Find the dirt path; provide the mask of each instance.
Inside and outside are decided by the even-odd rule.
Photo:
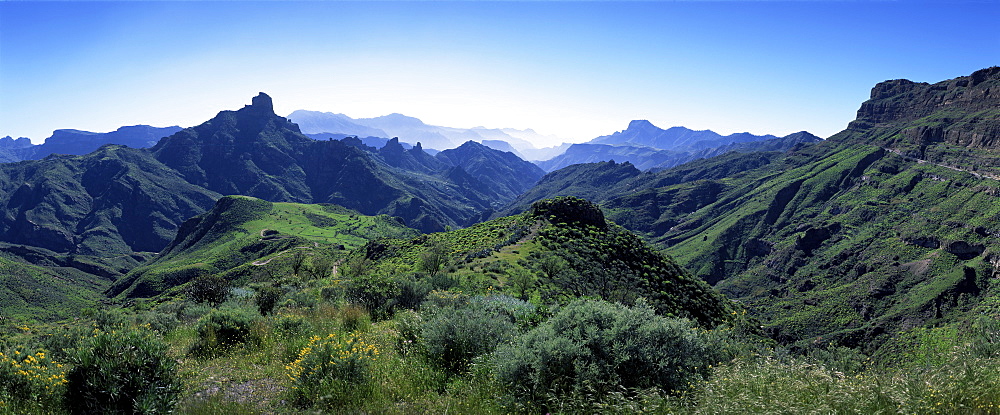
[[[278,258],[284,255],[293,249],[312,249],[319,248],[318,242],[314,242],[314,247],[306,246],[299,246],[288,250],[282,251],[265,260],[257,260],[251,263],[252,265],[257,266],[261,266],[266,265],[273,260]],[[265,228],[260,231],[260,236],[262,240],[266,238],[264,234],[269,230]],[[280,237],[278,238],[274,238],[271,240],[284,239],[289,237]]]
[[[891,149],[882,147],[883,149],[907,160],[914,161],[920,164],[929,164],[955,171],[966,172],[978,178],[987,178],[995,180],[1000,180],[1000,176],[984,173],[977,172],[957,167],[931,162],[913,157],[904,155],[897,149]]]

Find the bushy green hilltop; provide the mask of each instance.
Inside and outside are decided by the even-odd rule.
[[[564,197],[537,202],[524,214],[497,219],[456,231],[426,235],[408,240],[397,239],[373,241],[347,258],[340,272],[357,275],[404,275],[414,273],[415,290],[446,289],[456,285],[479,292],[494,289],[522,299],[544,304],[564,304],[581,297],[601,298],[608,301],[631,304],[642,298],[661,315],[691,318],[709,327],[719,324],[732,309],[725,299],[700,280],[693,278],[670,258],[661,254],[630,232],[605,220],[603,213],[596,205],[578,198]],[[383,304],[372,304],[370,309],[379,309]]]

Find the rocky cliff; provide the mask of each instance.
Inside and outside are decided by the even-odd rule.
[[[1000,172],[1000,78],[1000,66],[977,71],[972,74],[932,84],[914,82],[904,79],[881,82],[872,89],[870,99],[862,104],[857,114],[857,119],[849,124],[848,129],[830,139],[878,145],[894,150],[911,157],[965,169],[983,170],[995,174]]]

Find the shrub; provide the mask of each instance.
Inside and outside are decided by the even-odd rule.
[[[412,310],[405,310],[393,316],[396,324],[396,329],[399,334],[397,338],[397,349],[400,353],[405,355],[419,348],[420,342],[420,332],[424,322],[420,314]]]
[[[75,365],[67,375],[67,404],[73,413],[167,413],[173,408],[181,391],[181,384],[176,372],[176,361],[169,356],[165,345],[147,333],[132,330],[117,332],[102,332],[93,337],[88,344],[78,352],[73,361]]]
[[[190,283],[189,292],[192,299],[199,303],[207,303],[213,306],[224,303],[230,291],[230,284],[228,280],[216,274],[205,274],[197,277]]]
[[[474,297],[468,304],[454,308],[445,308],[433,311],[421,328],[421,338],[425,353],[432,363],[453,373],[464,372],[474,358],[492,352],[498,345],[514,338],[519,333],[512,317],[504,311],[503,304],[492,297]],[[505,299],[514,300],[509,297],[501,296]]]
[[[264,286],[258,290],[255,301],[258,308],[259,313],[264,316],[271,313],[283,294],[283,292],[280,288],[272,286]]]
[[[294,401],[301,406],[315,405],[329,407],[340,406],[348,402],[357,402],[362,400],[365,395],[371,393],[371,381],[372,363],[379,354],[378,347],[363,340],[355,334],[345,335],[331,334],[325,337],[313,336],[305,347],[301,349],[296,360],[286,366],[286,374],[291,382],[291,393]]]
[[[97,328],[104,331],[111,331],[117,329],[124,328],[129,325],[129,319],[121,308],[101,308],[103,309],[94,310],[90,309],[84,310],[82,314],[86,317],[92,317]]]
[[[355,276],[346,282],[345,289],[345,296],[347,300],[365,308],[372,317],[378,320],[390,318],[393,312],[391,299],[395,298],[398,293],[397,282],[388,277],[374,274],[364,274]]]
[[[0,412],[6,413],[10,409],[12,413],[36,410],[43,412],[54,412],[61,408],[66,381],[65,370],[62,365],[50,359],[43,350],[32,354],[15,349],[5,353],[0,351]]]
[[[297,315],[280,315],[274,326],[275,331],[283,337],[295,337],[312,331],[312,325],[304,317]]]
[[[149,328],[162,334],[170,331],[180,325],[180,321],[177,319],[176,314],[160,312],[151,310],[146,312],[142,317],[143,323]]]
[[[630,307],[593,300],[577,300],[565,307],[547,321],[496,353],[497,377],[520,399],[543,401],[555,395],[591,395],[599,397],[619,389],[637,390],[654,387],[667,391],[676,390],[707,376],[711,366],[722,358],[721,348],[713,346],[712,333],[695,328],[689,320],[658,317],[645,303]]]
[[[214,310],[199,320],[196,327],[198,335],[198,339],[189,351],[194,355],[205,356],[215,355],[236,346],[249,342],[259,341],[261,336],[253,334],[261,320],[260,316],[244,310],[228,309]]]
[[[414,310],[418,308],[421,303],[425,300],[428,294],[433,288],[431,283],[425,279],[419,279],[412,276],[410,278],[404,279],[399,283],[399,289],[394,299],[394,305],[399,308]]]

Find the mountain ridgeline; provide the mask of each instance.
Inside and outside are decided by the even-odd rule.
[[[503,205],[513,197],[512,192],[529,187],[543,174],[539,169],[524,169],[526,162],[500,156],[481,156],[496,151],[480,146],[455,157],[434,160],[419,147],[404,152],[397,142],[388,142],[382,151],[374,151],[358,143],[334,140],[316,141],[301,134],[296,124],[274,114],[270,98],[262,93],[248,106],[238,111],[225,111],[204,124],[184,130],[162,140],[151,150],[156,158],[179,172],[190,182],[222,194],[240,194],[272,201],[338,204],[369,215],[386,214],[403,218],[408,225],[426,231],[438,231],[448,227],[466,226],[479,220],[483,213]],[[511,182],[502,187],[484,186],[481,181],[497,180],[489,175],[509,168],[482,164],[508,161],[520,162],[518,174],[503,178]]]

